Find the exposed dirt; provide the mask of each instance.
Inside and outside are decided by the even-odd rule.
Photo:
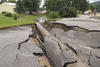
[[[99,61],[97,64],[96,62],[100,60],[98,59],[97,61],[95,55],[90,55],[95,53],[91,52],[98,49],[99,51],[99,45],[100,47],[99,42],[100,39],[99,34],[100,34],[99,30],[89,30],[89,29],[77,26],[68,26],[62,23],[44,23],[41,27],[41,25],[37,23],[37,24],[34,25],[35,29],[33,30],[33,34],[34,32],[36,36],[37,34],[36,38],[39,42],[41,46],[42,44],[43,49],[42,49],[46,54],[47,58],[49,59],[51,64],[54,64],[51,66],[56,67],[67,67],[65,66],[70,67],[99,67]],[[69,60],[67,59],[68,60],[63,60],[62,56],[63,54],[66,58],[70,58]],[[53,52],[57,52],[56,53],[55,55]],[[56,54],[59,53],[60,53],[60,57],[59,54]],[[69,54],[70,56],[70,57],[68,56]],[[55,58],[59,57],[58,58],[58,59]],[[94,59],[95,61],[92,60]],[[59,62],[61,63],[56,63]],[[52,45],[49,45],[50,44]]]

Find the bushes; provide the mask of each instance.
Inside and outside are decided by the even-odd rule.
[[[77,15],[77,10],[73,7],[69,7],[65,6],[61,8],[61,10],[60,8],[58,12],[56,11],[52,11],[48,13],[48,18],[52,18],[65,17],[76,17]]]
[[[67,7],[66,6],[62,7],[59,11],[59,15],[62,17],[76,17],[77,15],[77,10],[76,9],[72,7]]]
[[[12,14],[12,13],[7,12],[6,11],[5,16],[10,17],[14,16]]]
[[[6,11],[3,11],[2,14],[6,14]]]
[[[52,18],[50,19],[54,18],[58,18],[59,17],[59,13],[56,11],[52,11],[48,13],[48,18]]]
[[[18,17],[17,14],[13,14],[5,11],[1,13],[8,17],[13,17],[14,20],[17,20]]]

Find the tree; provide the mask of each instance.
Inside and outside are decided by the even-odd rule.
[[[88,7],[88,5],[87,0],[80,0],[80,6],[79,10],[82,11],[83,14],[84,12]]]
[[[61,17],[76,17],[77,15],[77,10],[75,8],[71,7],[72,5],[72,0],[46,0],[45,2],[45,6],[48,12],[53,11],[57,11]]]
[[[16,11],[19,13],[23,13],[24,12],[24,8],[23,1],[19,0],[18,0],[16,4],[15,12]]]
[[[40,0],[18,0],[17,4],[16,5],[16,9],[15,9],[18,13],[22,13],[28,11],[30,11],[30,14],[32,14],[32,11],[37,12],[39,8],[40,4]]]
[[[47,11],[57,11],[63,7],[64,6],[68,6],[68,1],[71,1],[69,0],[45,0],[45,5],[43,6],[45,6]]]
[[[59,10],[59,15],[62,17],[76,17],[77,15],[77,11],[74,7],[70,7],[64,6]]]
[[[96,8],[96,9],[99,13],[100,11],[100,1],[98,1],[91,4]]]
[[[47,11],[55,11],[56,8],[55,8],[57,1],[58,0],[45,0],[45,5],[43,6],[45,6]]]
[[[18,0],[16,4],[16,6],[15,10],[18,14],[19,12],[19,16],[21,20],[22,16],[21,14],[24,13],[24,8],[23,1],[19,0]]]
[[[95,8],[96,10],[95,6],[89,3],[88,4],[88,9],[91,9],[93,11]]]
[[[16,0],[7,0],[10,2],[16,3]],[[1,0],[1,3],[8,1],[6,0]]]
[[[40,0],[23,0],[23,6],[24,4],[25,11],[30,11],[30,13],[31,15],[33,10],[35,12],[38,11],[40,4]]]
[[[88,8],[88,4],[87,0],[72,0],[72,6],[76,8],[78,10],[83,12],[84,14],[84,11]]]
[[[79,9],[80,4],[78,3],[80,3],[79,0],[72,0],[72,6],[75,7],[78,11]]]

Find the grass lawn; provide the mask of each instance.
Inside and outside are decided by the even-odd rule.
[[[14,20],[13,17],[7,17],[1,14],[0,15],[0,28],[5,28],[15,26],[21,25],[32,24],[34,23],[34,19],[35,19],[41,16],[42,15],[34,15],[36,16],[28,15],[23,15],[23,17],[20,21],[20,19]]]

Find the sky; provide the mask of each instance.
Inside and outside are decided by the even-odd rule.
[[[41,0],[41,4],[40,7],[42,7],[44,3],[44,0]]]
[[[100,1],[100,0],[89,0],[90,3],[92,3],[96,1]]]

